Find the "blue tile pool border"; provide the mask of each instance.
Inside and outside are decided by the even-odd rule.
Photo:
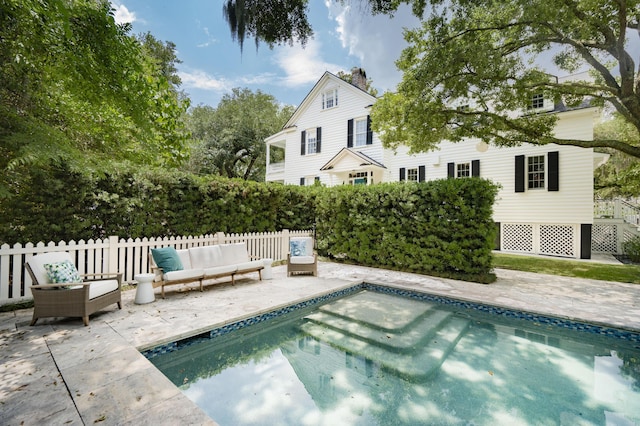
[[[640,343],[640,332],[633,331],[601,325],[592,324],[568,319],[527,312],[480,303],[473,302],[380,284],[362,283],[353,286],[270,311],[224,325],[197,335],[154,347],[141,352],[148,360],[166,353],[175,351],[202,341],[211,339],[300,310],[307,308],[349,295],[362,290],[367,290],[450,306],[457,308],[474,310],[485,313],[511,319],[519,319],[572,331],[578,331],[621,340],[633,343]]]

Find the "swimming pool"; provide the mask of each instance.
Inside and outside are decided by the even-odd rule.
[[[221,425],[252,424],[385,424],[640,424],[640,336],[636,333],[514,311],[383,286],[363,285],[230,324],[199,336],[146,351],[145,355],[191,399]]]

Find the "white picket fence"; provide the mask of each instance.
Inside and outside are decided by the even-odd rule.
[[[284,230],[280,232],[264,233],[231,234],[219,233],[200,236],[124,239],[114,236],[101,240],[60,242],[15,244],[12,248],[9,244],[0,245],[0,305],[19,302],[33,298],[29,289],[32,281],[24,266],[26,260],[37,254],[49,252],[64,251],[70,252],[75,259],[77,268],[81,274],[123,272],[123,282],[131,282],[136,274],[149,272],[149,252],[151,248],[172,246],[178,249],[207,245],[246,242],[250,256],[262,258],[270,258],[275,261],[287,259],[289,237],[312,235],[312,231],[294,231]]]

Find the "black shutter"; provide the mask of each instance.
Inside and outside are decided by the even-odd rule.
[[[472,160],[471,165],[471,176],[474,177],[479,177],[480,175],[480,160]]]
[[[321,127],[318,127],[316,130],[316,153],[320,153],[321,151]]]
[[[548,191],[559,191],[559,151],[548,152]]]
[[[525,192],[525,155],[519,155],[515,157],[515,192]]]
[[[591,259],[591,252],[592,230],[592,224],[581,224],[580,251],[580,259]]]
[[[455,176],[455,163],[452,162],[447,164],[447,177],[450,178],[454,178]]]
[[[373,142],[373,134],[371,128],[371,121],[370,116],[367,116],[367,126],[366,143],[367,145],[371,145]]]
[[[306,178],[302,177],[300,179],[300,186],[304,186],[305,184],[305,179]]]
[[[301,134],[301,155],[305,155],[306,137],[306,131],[302,131]]]
[[[348,131],[347,146],[348,148],[352,148],[353,146],[353,119],[349,119],[351,120],[348,120]]]
[[[420,182],[424,182],[426,177],[426,169],[424,165],[418,167],[418,181]]]
[[[399,179],[400,181],[404,181],[406,178],[406,167],[405,169],[404,167],[399,169]]]

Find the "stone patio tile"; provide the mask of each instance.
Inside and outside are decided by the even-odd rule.
[[[146,362],[146,368],[135,362],[137,368],[128,369],[126,376],[122,374],[119,379],[111,381],[95,386],[99,379],[98,375],[90,379],[94,387],[89,391],[73,397],[77,407],[85,424],[121,425],[155,405],[160,405],[172,399],[193,408],[193,403],[175,398],[182,395],[179,389],[172,384],[168,379],[140,355],[142,361]],[[154,424],[182,424],[160,421]]]
[[[181,394],[156,404],[150,404],[145,410],[123,422],[122,425],[143,426],[156,426],[161,424],[186,426],[193,425],[214,426],[218,424],[205,414],[205,413],[183,394]]]

